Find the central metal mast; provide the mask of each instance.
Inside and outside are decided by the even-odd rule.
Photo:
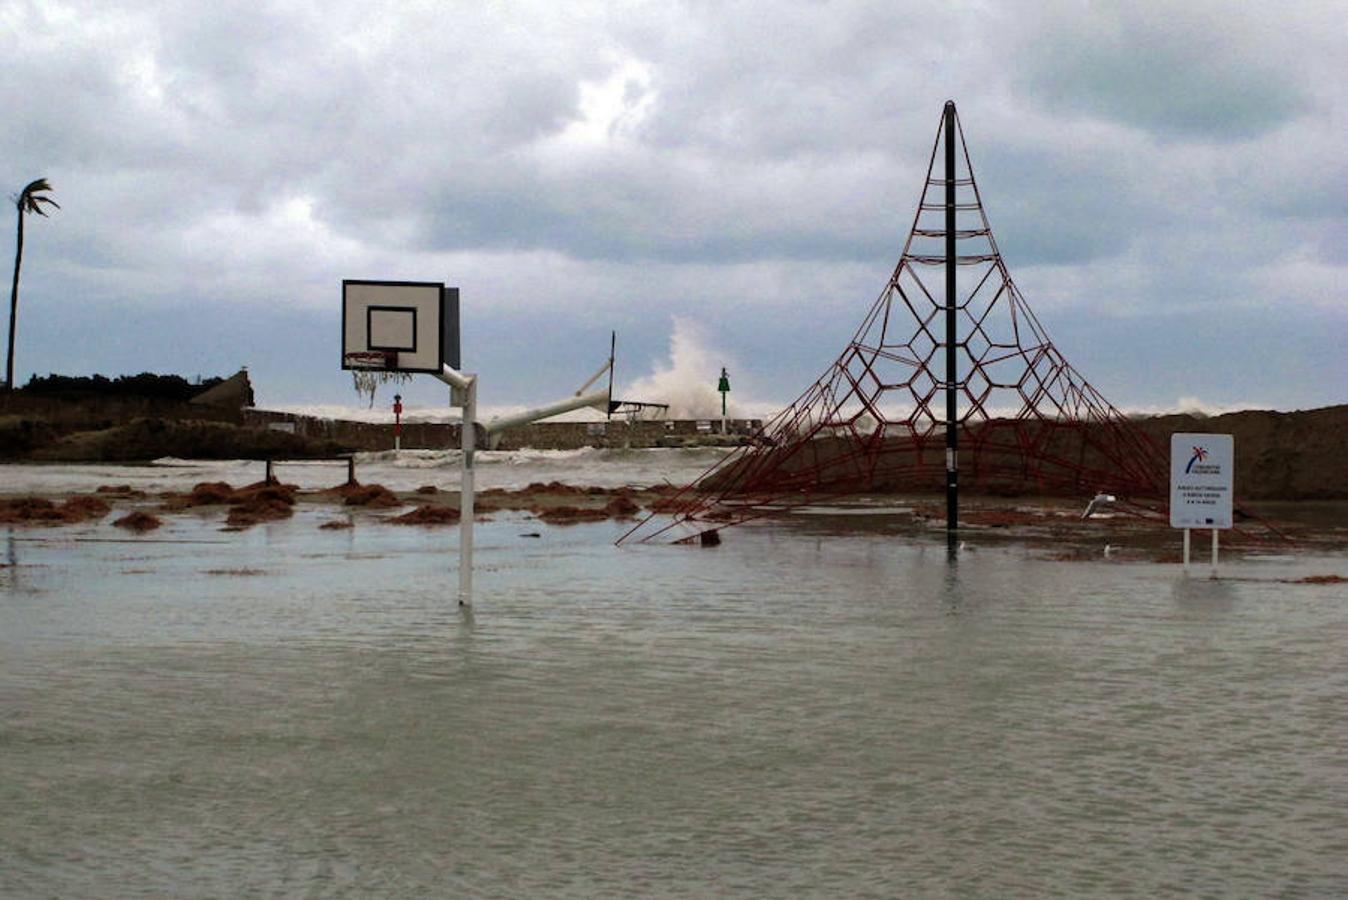
[[[945,321],[946,403],[946,470],[947,530],[948,544],[955,547],[958,513],[957,408],[957,303],[956,275],[957,269],[956,244],[956,156],[955,152],[956,112],[954,101],[947,101],[944,111],[945,203],[945,267],[946,289]]]

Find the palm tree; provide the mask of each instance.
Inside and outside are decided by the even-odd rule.
[[[24,218],[27,213],[35,213],[45,217],[47,213],[42,204],[56,208],[60,208],[56,202],[42,193],[53,189],[44,177],[30,182],[15,199],[18,215],[16,256],[13,273],[5,387],[6,391],[12,391],[14,380],[14,356],[18,294],[24,239]]]

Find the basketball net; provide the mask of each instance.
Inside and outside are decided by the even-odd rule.
[[[348,362],[363,365],[368,368],[352,368],[353,386],[358,395],[368,397],[368,407],[372,408],[377,391],[381,385],[392,382],[400,385],[409,382],[413,376],[409,373],[384,368],[388,363],[388,358],[384,353],[373,352],[369,353],[350,353],[346,354]]]

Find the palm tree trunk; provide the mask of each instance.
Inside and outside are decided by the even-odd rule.
[[[5,390],[10,393],[14,388],[14,358],[18,294],[24,237],[24,211],[21,205],[18,211],[17,235],[16,251],[11,290],[11,298]]]

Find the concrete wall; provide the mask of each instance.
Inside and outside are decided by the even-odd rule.
[[[592,423],[578,422],[542,422],[510,429],[501,436],[499,449],[576,449],[584,447],[637,447],[680,446],[686,443],[714,443],[719,436],[719,421],[671,420],[629,423],[622,421]],[[244,414],[244,424],[259,427],[279,427],[307,437],[328,438],[357,450],[372,451],[393,449],[393,423],[380,424],[318,418],[289,413],[247,409]],[[405,449],[446,449],[460,446],[459,425],[434,423],[411,423],[402,425],[401,447]],[[752,433],[761,427],[761,420],[728,420],[729,441]],[[479,447],[486,447],[485,434],[479,429]]]

